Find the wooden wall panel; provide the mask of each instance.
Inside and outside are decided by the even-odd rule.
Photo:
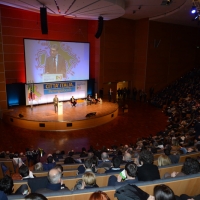
[[[131,81],[132,77],[132,73],[134,57],[134,38],[135,22],[131,20],[123,19],[114,19],[116,20],[105,21],[101,38],[100,55],[100,69],[99,88],[104,88],[104,94],[107,96],[110,87],[111,87],[115,95],[116,94],[117,82],[126,81]],[[108,83],[111,82],[111,84]]]
[[[149,91],[149,88],[153,86],[155,89],[155,91],[161,90],[164,87],[171,83],[194,67],[198,65],[200,61],[198,48],[197,47],[200,40],[198,36],[200,32],[196,28],[164,23],[155,22],[151,21],[150,23],[148,49],[148,55],[147,66],[146,73],[147,71],[146,82],[146,91]],[[155,41],[157,42],[158,46],[155,46]]]
[[[133,67],[132,80],[133,86],[137,88],[138,89],[143,90],[145,89],[146,73],[147,52],[148,43],[149,25],[148,19],[142,19],[144,20],[139,20],[136,22],[135,29],[135,36],[134,40],[135,42],[133,47],[134,51],[134,63]]]

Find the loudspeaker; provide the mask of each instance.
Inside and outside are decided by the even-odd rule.
[[[92,112],[90,113],[89,113],[85,116],[87,117],[91,117],[96,115],[96,112]]]
[[[101,36],[103,29],[103,17],[101,16],[99,16],[98,21],[98,29],[95,35],[96,38],[99,38]]]
[[[21,114],[19,114],[19,116],[20,118],[25,117]]]
[[[45,127],[45,123],[39,123],[39,127]]]
[[[66,126],[68,127],[72,127],[72,123],[67,123]]]
[[[41,28],[42,34],[48,34],[48,30],[47,19],[47,11],[45,7],[40,7],[40,14]]]

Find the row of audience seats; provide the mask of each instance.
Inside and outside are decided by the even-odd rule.
[[[199,188],[200,180],[200,173],[197,174],[189,175],[181,177],[178,177],[166,179],[161,179],[153,181],[145,182],[140,182],[136,183],[136,185],[146,192],[152,195],[153,195],[153,189],[155,185],[161,184],[165,184],[171,188],[172,188],[174,192],[176,195],[180,195],[184,193],[189,195],[190,196],[198,195],[200,192],[200,186]],[[99,190],[103,191],[107,193],[111,200],[117,200],[114,196],[115,191],[121,186],[108,186],[110,187],[95,188],[82,190],[70,191],[60,191],[43,193],[48,199],[55,200],[62,200],[67,199],[72,200],[89,199],[90,195],[95,191]],[[25,198],[21,195],[12,195],[8,196],[8,200],[21,200]],[[26,181],[22,181],[24,182],[28,183]],[[66,181],[63,182],[67,183]],[[68,178],[67,181],[69,180]]]

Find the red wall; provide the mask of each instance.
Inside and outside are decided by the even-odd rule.
[[[2,81],[0,83],[0,93],[1,89],[5,90],[5,83],[12,83],[21,82],[25,83],[25,73],[24,50],[23,39],[26,38],[41,39],[56,40],[84,42],[89,42],[91,47],[90,56],[90,78],[96,78],[96,69],[99,65],[99,51],[100,41],[94,37],[98,25],[97,21],[93,21],[72,19],[68,19],[63,16],[48,16],[48,35],[43,35],[41,32],[40,18],[40,14],[32,12],[22,10],[0,5],[1,23],[1,27],[2,31],[1,36],[1,41],[2,47],[0,59],[0,77]],[[4,101],[2,106],[5,110],[5,98],[2,100],[0,96],[0,104]],[[1,88],[1,83],[3,85]]]

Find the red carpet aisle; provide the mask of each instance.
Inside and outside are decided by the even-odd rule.
[[[155,135],[158,131],[163,130],[167,124],[167,118],[162,112],[162,111],[145,103],[135,102],[129,100],[129,112],[124,114],[122,112],[120,108],[119,112],[119,116],[112,121],[106,124],[93,128],[81,130],[73,131],[62,132],[54,131],[37,131],[24,129],[9,125],[5,124],[1,121],[0,126],[1,131],[0,138],[1,142],[0,151],[4,150],[5,151],[9,150],[10,152],[19,151],[25,151],[25,148],[32,146],[35,149],[39,147],[44,149],[46,153],[52,152],[56,150],[63,150],[67,151],[73,149],[76,151],[80,151],[82,147],[90,148],[89,147],[91,144],[95,147],[100,148],[104,145],[109,148],[114,144],[118,145],[122,143],[123,144],[134,142],[136,141],[137,137],[146,136],[150,134]]]

